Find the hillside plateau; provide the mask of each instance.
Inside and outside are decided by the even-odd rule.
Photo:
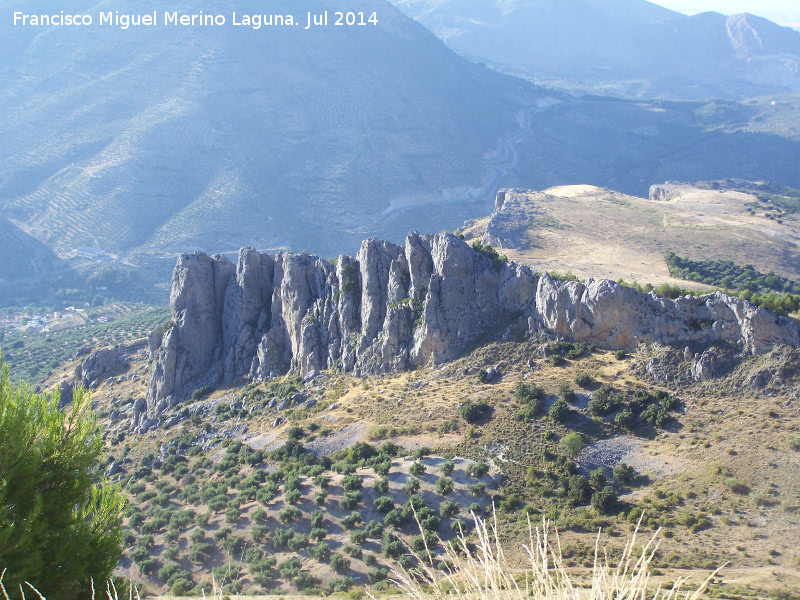
[[[702,260],[729,260],[741,266],[751,264],[760,272],[772,272],[793,281],[800,281],[800,227],[796,191],[740,181],[720,181],[692,183],[669,182],[652,186],[646,198],[592,186],[559,186],[539,192],[521,189],[501,190],[496,199],[494,213],[489,217],[468,222],[461,230],[469,241],[476,240],[491,245],[511,258],[540,271],[572,272],[581,278],[598,277],[657,285],[667,282],[674,285],[709,289],[720,283],[689,282],[672,277],[665,259],[667,252]]]

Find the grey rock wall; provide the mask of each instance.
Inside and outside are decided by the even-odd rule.
[[[722,341],[737,343],[744,352],[762,353],[781,343],[800,347],[800,333],[795,323],[722,293],[669,300],[621,286],[611,281],[563,282],[535,274],[527,266],[493,260],[450,233],[427,236],[412,233],[402,246],[375,239],[365,240],[355,258],[341,255],[335,263],[307,254],[262,254],[249,247],[241,250],[236,267],[222,255],[182,254],[174,270],[171,295],[172,323],[153,332],[149,345],[153,364],[147,400],[147,412],[152,415],[185,398],[195,386],[219,384],[245,375],[256,380],[291,372],[306,376],[328,369],[338,369],[359,375],[400,371],[418,365],[436,364],[454,359],[483,339],[499,333],[513,321],[522,322],[528,333],[547,332],[613,349],[633,349],[640,343],[705,344]]]

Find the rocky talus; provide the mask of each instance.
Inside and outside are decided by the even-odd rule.
[[[501,261],[473,248],[453,234],[409,235],[403,246],[375,239],[365,240],[355,258],[341,255],[335,263],[307,254],[264,254],[250,248],[241,249],[236,266],[224,257],[197,253],[181,255],[173,273],[171,296],[172,322],[156,329],[149,340],[153,362],[146,409],[152,416],[186,397],[194,387],[216,384],[244,376],[257,380],[290,372],[309,377],[325,369],[338,369],[359,375],[395,371],[452,360],[482,340],[495,336],[524,335],[547,332],[613,349],[631,349],[642,343],[701,346],[720,341],[738,344],[743,352],[763,353],[777,344],[800,345],[800,332],[794,322],[724,293],[670,300],[621,286],[610,280],[589,280],[585,283],[554,280],[546,274],[539,277],[527,266]]]

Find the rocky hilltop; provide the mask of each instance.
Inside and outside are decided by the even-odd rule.
[[[248,248],[240,250],[237,266],[223,256],[198,253],[181,255],[174,270],[171,294],[172,323],[155,329],[150,339],[150,355],[153,362],[147,398],[147,411],[152,416],[185,398],[194,387],[222,383],[245,375],[256,380],[291,372],[307,377],[329,368],[361,375],[395,371],[452,360],[483,339],[550,333],[614,349],[653,343],[698,347],[721,341],[737,344],[743,353],[762,353],[781,343],[800,347],[800,331],[794,322],[724,293],[673,300],[642,293],[609,280],[561,281],[534,273],[529,267],[504,260],[488,249],[472,247],[454,234],[421,235],[412,233],[402,246],[375,239],[365,240],[355,258],[341,255],[335,262],[307,254],[280,253],[274,256]]]

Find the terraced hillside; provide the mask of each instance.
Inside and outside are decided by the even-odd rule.
[[[115,253],[140,248],[161,251],[205,248],[220,252],[244,245],[312,247],[332,254],[340,248],[339,238],[361,238],[393,198],[471,184],[484,176],[483,154],[516,125],[517,113],[531,95],[530,88],[456,57],[425,30],[382,1],[370,0],[359,9],[376,15],[378,25],[322,28],[306,32],[303,26],[254,29],[232,26],[231,11],[258,13],[260,4],[217,1],[205,7],[205,13],[225,14],[229,24],[219,27],[122,29],[96,27],[85,33],[55,28],[38,35],[31,27],[11,30],[3,43],[27,49],[7,54],[0,100],[4,113],[0,193],[3,214],[62,255],[83,245]],[[340,8],[322,0],[272,3],[269,10],[299,17]],[[136,12],[135,3],[98,4],[92,9]],[[21,12],[36,12],[36,2],[18,5]],[[87,55],[103,55],[102,61],[84,61]],[[184,3],[172,7],[190,13],[192,7]]]
[[[11,374],[14,381],[26,381],[32,384],[37,384],[48,377],[62,365],[78,356],[85,356],[95,347],[128,343],[146,336],[156,326],[168,318],[169,310],[165,307],[135,306],[124,306],[115,311],[113,306],[104,312],[115,314],[100,321],[92,317],[88,323],[78,321],[52,331],[18,330],[0,330],[0,351],[6,364],[11,368]]]
[[[796,349],[780,348],[760,357],[743,357],[722,346],[709,352],[728,361],[724,374],[698,381],[692,373],[698,357],[677,349],[649,347],[629,356],[543,337],[522,343],[492,342],[449,364],[391,376],[359,378],[327,372],[311,382],[281,378],[215,390],[198,390],[193,399],[167,412],[144,436],[129,432],[130,415],[145,389],[140,378],[114,377],[100,383],[93,393],[98,413],[106,428],[106,472],[121,483],[132,499],[126,522],[126,556],[118,571],[157,593],[208,590],[212,572],[228,591],[320,594],[373,583],[381,590],[388,567],[415,564],[402,543],[426,552],[410,507],[415,507],[434,564],[444,568],[439,539],[451,539],[454,528],[470,529],[470,511],[485,515],[491,501],[497,507],[501,538],[508,549],[527,539],[527,519],[550,518],[558,527],[567,566],[579,580],[591,567],[597,528],[603,527],[612,546],[620,546],[643,513],[644,530],[665,529],[653,573],[653,585],[731,562],[714,594],[720,597],[753,598],[800,591],[797,573],[800,493],[797,397],[800,358]],[[146,370],[146,357],[140,356],[129,372]]]
[[[369,0],[361,7],[378,15],[378,26],[321,28],[306,32],[302,26],[254,30],[230,25],[220,27],[121,29],[105,26],[85,30],[19,27],[4,31],[0,47],[7,49],[0,82],[0,214],[11,228],[80,270],[111,264],[140,273],[136,300],[153,302],[156,295],[138,288],[160,284],[179,251],[233,252],[243,245],[311,251],[326,257],[352,251],[369,234],[400,241],[410,230],[438,231],[487,213],[498,186],[538,188],[585,182],[639,195],[653,182],[739,177],[798,186],[797,98],[789,97],[744,103],[639,103],[563,95],[497,73],[457,57],[432,35],[383,1]],[[270,9],[299,16],[337,7],[325,0],[274,3]],[[19,292],[32,298],[53,280],[27,267],[13,278],[34,274]],[[233,4],[220,0],[206,7],[206,12],[258,11],[257,3]],[[134,11],[134,3],[99,3],[92,10]],[[102,253],[86,265],[81,249]],[[36,12],[37,2],[21,2],[19,11]],[[0,296],[14,298],[7,285]],[[82,7],[74,0],[64,10]]]

